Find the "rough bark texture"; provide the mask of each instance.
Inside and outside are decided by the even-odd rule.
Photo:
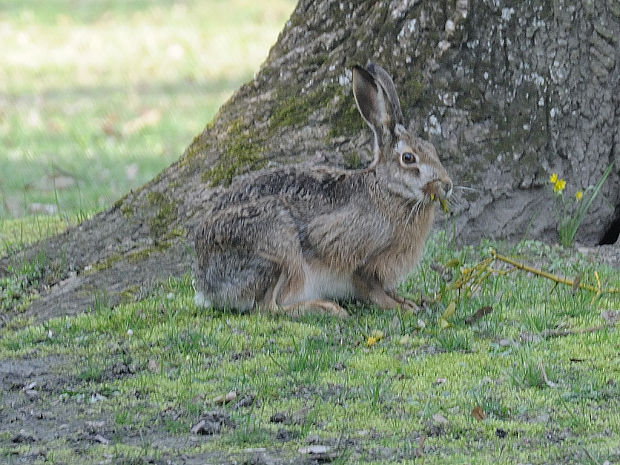
[[[615,167],[577,236],[582,243],[596,244],[620,213],[620,0],[564,1],[420,0],[364,1],[301,0],[255,79],[242,87],[176,162],[143,188],[126,196],[105,212],[59,236],[0,261],[0,273],[5,275],[11,262],[35,257],[41,251],[46,263],[43,280],[47,285],[25,314],[43,318],[82,311],[103,294],[113,303],[123,298],[131,298],[157,280],[189,272],[192,259],[190,236],[216,186],[226,184],[234,175],[274,164],[306,160],[351,167],[363,166],[369,159],[370,133],[355,110],[350,83],[352,65],[374,60],[391,72],[400,94],[405,117],[419,121],[419,132],[432,141],[456,184],[477,189],[463,192],[463,202],[453,210],[454,228],[463,243],[484,237],[519,239],[526,236],[555,240],[555,218],[547,179],[550,172],[559,172],[574,190],[596,183],[607,166],[615,161]]]

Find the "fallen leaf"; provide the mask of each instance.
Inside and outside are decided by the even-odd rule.
[[[493,307],[489,306],[484,306],[477,309],[476,312],[465,319],[465,324],[469,325],[475,322],[484,316],[493,312]]]
[[[478,421],[482,421],[486,419],[487,415],[480,406],[475,406],[471,413],[471,415]]]
[[[220,404],[221,405],[229,403],[237,397],[237,393],[235,391],[231,391],[224,395],[220,395],[213,398],[212,402],[216,404]]]

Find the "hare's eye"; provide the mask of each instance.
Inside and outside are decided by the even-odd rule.
[[[404,152],[401,156],[402,162],[405,164],[412,164],[417,162],[416,157],[413,153],[409,152]]]

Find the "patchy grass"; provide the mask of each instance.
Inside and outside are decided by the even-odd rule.
[[[182,454],[214,464],[256,460],[255,454],[267,454],[278,463],[299,463],[302,448],[320,444],[330,448],[324,458],[341,463],[601,463],[620,460],[620,374],[617,361],[620,339],[616,326],[559,337],[545,337],[545,330],[590,328],[606,324],[600,312],[618,308],[618,298],[573,290],[521,272],[488,277],[470,298],[450,288],[464,268],[487,257],[489,246],[548,270],[592,281],[596,270],[604,287],[620,287],[620,274],[560,248],[529,241],[516,247],[489,243],[455,250],[441,233],[429,241],[423,263],[400,290],[406,295],[441,296],[417,315],[381,310],[352,302],[346,305],[352,317],[346,320],[317,315],[297,319],[256,313],[246,315],[194,307],[190,278],[167,283],[147,299],[111,308],[103,304],[84,315],[53,320],[17,331],[6,328],[0,330],[0,371],[15,373],[17,387],[3,396],[0,411],[0,455],[48,453],[61,463],[93,462],[104,453],[122,463],[172,459]],[[200,436],[189,432],[200,420],[217,414],[227,419],[215,435]],[[43,421],[28,416],[9,424],[9,400],[18,412],[43,412]],[[15,363],[28,368],[37,360],[54,360],[45,370],[28,369],[30,374],[8,370]],[[441,330],[440,319],[450,302],[457,303],[448,327]],[[492,312],[467,325],[464,320],[482,306],[492,306]],[[66,425],[61,438],[46,439],[42,427],[57,429],[61,423]],[[21,387],[37,380],[35,400],[28,400]],[[226,405],[216,405],[212,399],[233,391],[237,397]],[[38,441],[14,442],[20,428]],[[487,417],[480,422],[471,413],[479,406]],[[368,336],[382,334],[369,348]]]

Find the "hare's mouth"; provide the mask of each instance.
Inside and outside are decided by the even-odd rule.
[[[451,181],[443,182],[438,179],[429,182],[423,187],[422,191],[426,197],[430,200],[431,203],[437,201],[440,205],[444,213],[448,213],[449,209],[448,199],[452,192],[452,185]]]

